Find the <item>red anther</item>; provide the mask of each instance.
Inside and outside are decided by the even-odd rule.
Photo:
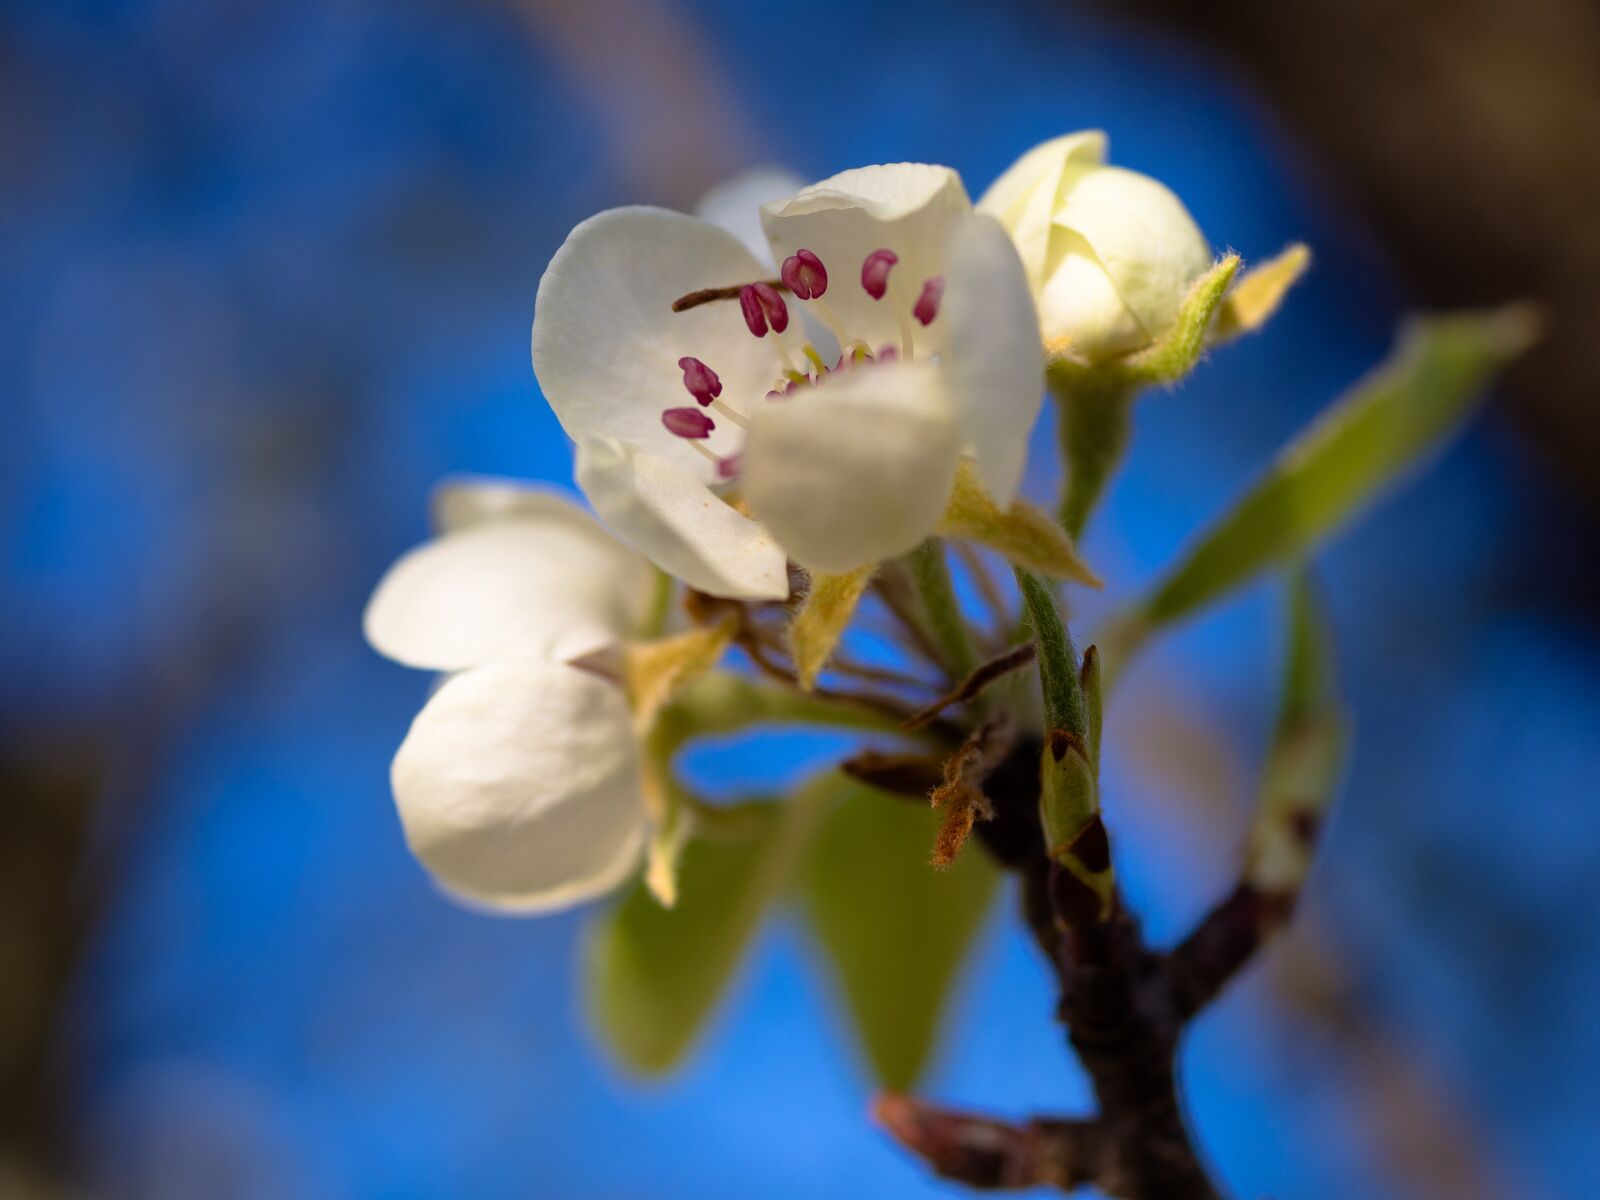
[[[785,260],[780,271],[782,281],[798,299],[809,300],[821,297],[827,290],[828,276],[822,261],[812,252],[806,249],[800,249]]]
[[[875,300],[881,300],[886,293],[890,269],[899,262],[898,256],[889,249],[878,249],[869,254],[864,261],[861,270],[861,284],[865,291]]]
[[[783,333],[788,326],[788,311],[784,300],[774,288],[764,283],[755,283],[743,286],[739,294],[740,307],[748,328],[755,337],[765,336],[769,326],[774,333]]]
[[[662,412],[662,422],[668,431],[681,438],[698,440],[707,438],[715,427],[714,421],[699,409],[689,407],[668,408]]]
[[[683,380],[685,387],[702,407],[708,407],[722,392],[722,384],[717,374],[702,361],[692,356],[684,356],[677,361],[683,372]]]
[[[938,314],[939,307],[945,287],[945,277],[935,276],[925,281],[920,295],[913,308],[913,316],[924,326],[929,326]]]
[[[717,467],[718,476],[723,479],[730,479],[738,476],[742,468],[742,453],[737,453],[719,460]]]

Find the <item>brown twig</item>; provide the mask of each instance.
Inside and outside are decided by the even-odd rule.
[[[1012,1190],[1047,1185],[1066,1190],[1096,1180],[1101,1174],[1102,1131],[1095,1122],[1037,1120],[1017,1126],[982,1116],[940,1108],[901,1094],[881,1094],[874,1103],[873,1116],[897,1142],[925,1160],[940,1176],[978,1190]]]
[[[907,731],[918,728],[935,718],[947,708],[974,698],[993,682],[1027,666],[1036,659],[1036,644],[1030,641],[979,665],[957,686],[914,715],[906,724]]]

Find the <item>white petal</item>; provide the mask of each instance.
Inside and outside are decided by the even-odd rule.
[[[739,513],[694,476],[662,458],[613,439],[590,438],[578,443],[575,471],[578,484],[610,528],[664,570],[702,592],[731,598],[784,599],[789,593],[786,552],[764,527]]]
[[[743,462],[744,493],[754,515],[763,521],[796,560],[819,572],[840,573],[909,551],[932,531],[948,503],[962,439],[936,364],[886,362],[827,375],[814,389],[802,389],[755,412]]]
[[[783,370],[775,342],[783,341],[796,356],[803,337],[799,320],[791,320],[785,335],[752,336],[735,301],[711,302],[679,314],[671,312],[672,301],[692,291],[768,278],[773,273],[730,234],[706,221],[661,209],[634,207],[604,211],[575,228],[553,258],[540,283],[532,333],[532,362],[544,395],[574,442],[592,435],[611,436],[658,454],[700,479],[711,479],[715,468],[661,426],[662,410],[695,404],[681,381],[680,357],[697,356],[721,377],[724,399],[737,408],[761,399]],[[720,419],[708,445],[720,455],[734,453],[739,440],[731,423]]]
[[[447,679],[418,715],[393,761],[391,780],[405,835],[412,852],[447,891],[474,902],[507,911],[536,912],[571,906],[614,889],[639,860],[646,826],[636,740],[626,702],[616,686],[575,668],[529,661],[493,663]]]
[[[1060,136],[1030,149],[997,179],[978,201],[978,209],[999,219],[1015,241],[1035,292],[1044,285],[1052,220],[1059,200],[1071,182],[1066,176],[1070,167],[1074,176],[1103,162],[1107,147],[1106,135],[1097,129]]]
[[[564,518],[599,529],[598,523],[569,496],[557,488],[516,479],[492,476],[460,475],[445,479],[435,486],[430,497],[430,511],[435,528],[441,532],[452,532],[472,525],[513,515],[548,515],[555,519]]]
[[[1122,300],[1153,339],[1170,328],[1179,306],[1194,281],[1212,265],[1212,253],[1206,239],[1177,196],[1160,182],[1138,173],[1112,166],[1090,171],[1073,185],[1055,218],[1056,223],[1081,235],[1104,267]]]
[[[1015,498],[1025,467],[1029,437],[1043,403],[1044,357],[1038,334],[1038,320],[1024,267],[1005,229],[991,216],[975,214],[959,224],[950,248],[942,320],[949,343],[946,365],[948,389],[985,490],[1003,508]]]
[[[376,588],[364,615],[365,636],[377,651],[408,665],[433,670],[460,670],[499,658],[526,656],[565,662],[615,643],[642,622],[654,592],[654,579],[647,562],[611,537],[594,519],[567,502],[544,495],[542,511],[519,512],[466,526],[412,550],[394,564]]]
[[[698,201],[695,214],[735,235],[759,261],[771,268],[771,250],[761,223],[761,205],[790,197],[803,186],[804,181],[786,168],[768,165],[750,168],[713,187]]]
[[[803,247],[820,256],[830,278],[824,299],[850,338],[864,341],[875,350],[884,344],[900,345],[901,327],[896,311],[908,316],[926,280],[944,274],[944,250],[954,223],[971,211],[971,203],[958,175],[949,168],[924,164],[898,164],[851,169],[805,188],[788,200],[763,207],[763,222],[777,262]],[[876,302],[860,285],[861,268],[867,256],[877,249],[891,249],[900,259],[889,275],[890,293]],[[914,346],[920,351],[935,349],[937,334],[912,321]]]
[[[1038,298],[1041,331],[1053,354],[1064,348],[1085,359],[1096,360],[1142,348],[1150,342],[1152,334],[1124,302],[1112,278],[1088,242],[1080,234],[1058,225],[1052,230],[1052,270]]]

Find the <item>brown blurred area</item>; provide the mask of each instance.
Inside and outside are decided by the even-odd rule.
[[[35,747],[32,756],[7,755],[0,763],[0,937],[0,1101],[0,1196],[32,1194],[63,1156],[60,1114],[62,1081],[53,1028],[60,1019],[92,916],[80,875],[81,861],[91,838],[95,802],[103,780],[88,739]]]
[[[1105,8],[1179,33],[1223,58],[1227,68],[1253,86],[1312,158],[1322,190],[1376,237],[1419,303],[1431,309],[1496,304],[1520,296],[1545,304],[1550,322],[1546,341],[1515,369],[1504,390],[1507,410],[1520,430],[1594,513],[1600,511],[1600,283],[1600,6],[1589,0],[1254,0],[1202,5],[1177,0],[1122,0]]]

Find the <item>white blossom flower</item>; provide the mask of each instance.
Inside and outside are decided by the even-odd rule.
[[[638,741],[627,699],[615,682],[569,664],[615,644],[642,624],[655,589],[654,574],[643,559],[618,543],[582,510],[553,494],[506,482],[480,482],[441,489],[435,507],[442,535],[402,557],[381,580],[363,616],[367,639],[379,652],[408,665],[452,673],[423,707],[394,758],[391,780],[406,839],[416,857],[445,890],[467,901],[504,911],[541,912],[577,904],[615,888],[640,861],[647,832]]]
[[[1095,361],[1140,349],[1169,330],[1190,287],[1211,265],[1214,257],[1204,236],[1176,194],[1148,176],[1104,163],[1108,139],[1097,130],[1063,136],[1030,149],[985,192],[977,208],[998,218],[1015,240],[1037,302],[1043,339],[1050,352]]]
[[[788,594],[787,559],[821,572],[845,572],[906,551],[932,532],[944,510],[960,455],[971,452],[984,487],[1004,506],[1020,485],[1028,435],[1042,401],[1042,355],[1028,282],[1016,251],[997,222],[975,214],[958,176],[945,167],[901,164],[849,170],[761,208],[779,279],[737,239],[709,222],[651,207],[612,209],[579,224],[556,254],[540,284],[532,338],[533,362],[546,397],[577,446],[577,481],[607,524],[661,567],[702,591],[733,597],[782,598]],[[829,329],[845,353],[831,363],[802,335],[795,311]]]

